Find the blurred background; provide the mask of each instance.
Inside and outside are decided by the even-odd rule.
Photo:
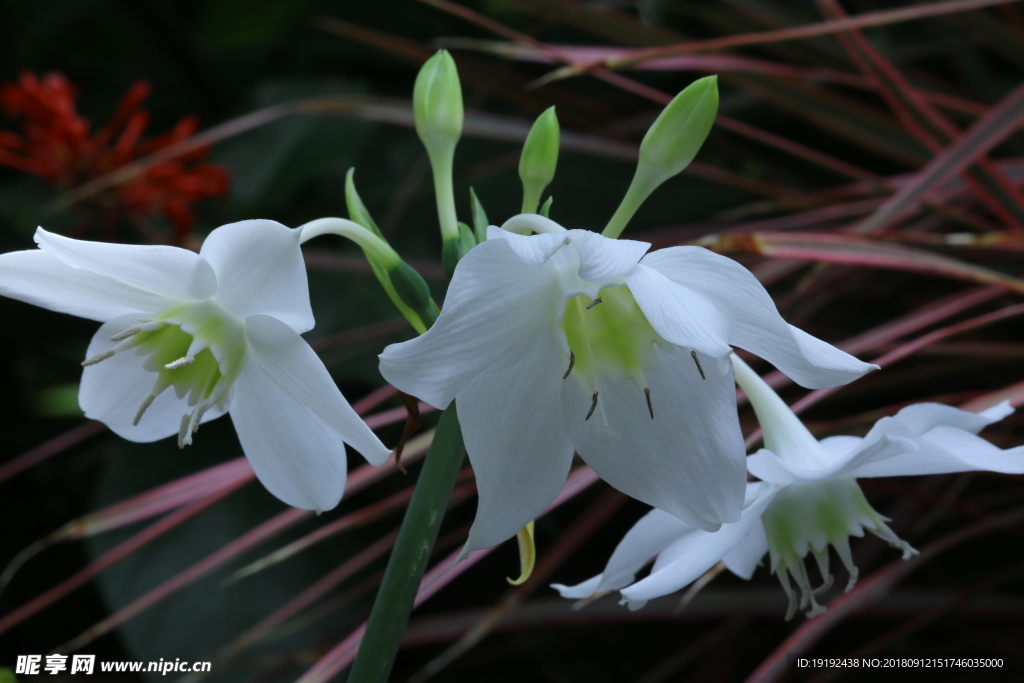
[[[459,218],[470,223],[470,186],[495,224],[518,212],[522,193],[517,174],[519,146],[535,116],[555,104],[563,133],[551,218],[568,227],[601,230],[627,188],[642,135],[670,97],[703,74],[719,73],[721,118],[691,168],[659,189],[634,218],[625,236],[663,246],[695,242],[739,259],[767,285],[786,320],[885,369],[831,395],[779,384],[784,399],[805,401],[807,422],[817,434],[858,433],[910,402],[932,400],[979,409],[1003,399],[1024,402],[1024,329],[1020,323],[1024,243],[1024,104],[1024,10],[1019,3],[735,0],[716,2],[576,0],[397,1],[357,4],[338,0],[5,0],[0,15],[0,252],[31,248],[35,226],[78,238],[198,247],[210,229],[239,219],[270,218],[292,227],[322,216],[345,216],[344,175],[353,166],[361,198],[392,245],[427,278],[440,302],[445,288],[429,164],[411,126],[411,90],[418,66],[440,46],[452,50],[462,81],[468,116],[454,167]],[[0,565],[12,567],[0,598],[0,666],[12,666],[16,656],[69,648],[107,660],[211,660],[214,681],[294,681],[364,621],[418,467],[353,475],[342,506],[317,518],[291,512],[250,478],[228,418],[214,422],[183,452],[169,439],[152,445],[124,442],[80,414],[76,389],[93,323],[0,298],[0,429]],[[513,590],[504,579],[519,572],[515,543],[507,543],[453,579],[416,611],[393,675],[394,681],[735,681],[807,678],[786,667],[785,653],[1004,657],[1008,665],[1024,661],[1024,566],[1019,522],[1024,490],[1020,477],[970,474],[867,481],[865,494],[911,545],[942,549],[908,568],[877,538],[853,542],[863,587],[829,620],[784,622],[786,597],[765,566],[748,582],[722,574],[680,612],[676,595],[631,613],[611,596],[576,609],[547,586],[552,582],[574,584],[598,572],[623,534],[647,510],[598,481],[537,522],[538,571],[532,582]],[[401,433],[405,412],[377,372],[376,356],[386,344],[412,337],[353,245],[325,237],[305,247],[317,326],[308,336],[346,396],[391,445]],[[468,470],[444,525],[435,558],[441,561],[461,545],[476,505]],[[629,50],[694,42],[690,48],[611,71],[598,62]],[[1023,420],[1014,416],[985,432],[1001,448],[1024,443]],[[322,529],[322,540],[239,577],[238,570]],[[1015,680],[1004,671],[932,673],[940,680]],[[878,17],[851,32],[828,27],[846,14]],[[582,65],[572,77],[536,82],[569,62]],[[806,25],[826,26],[808,38],[790,30]],[[755,426],[749,410],[742,410],[747,435]],[[350,473],[364,464],[351,453]]]

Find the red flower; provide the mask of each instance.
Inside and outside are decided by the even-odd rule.
[[[61,73],[50,73],[41,79],[26,71],[17,82],[0,86],[0,106],[8,117],[21,120],[21,135],[0,129],[0,163],[43,178],[62,189],[69,189],[106,174],[124,165],[189,138],[199,126],[194,116],[185,117],[168,133],[145,140],[141,137],[149,121],[149,113],[140,107],[152,90],[147,82],[139,81],[129,89],[111,119],[92,135],[89,123],[77,113],[75,105],[77,91]],[[225,194],[230,177],[224,167],[203,163],[208,150],[202,147],[172,160],[152,165],[139,175],[90,198],[89,204],[112,222],[124,218],[137,221],[161,213],[175,226],[179,243],[186,237],[194,221],[193,202],[205,198]]]

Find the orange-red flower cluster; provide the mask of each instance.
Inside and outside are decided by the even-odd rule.
[[[140,107],[150,93],[150,85],[144,81],[137,82],[130,88],[110,120],[92,135],[89,123],[77,113],[75,105],[77,90],[61,73],[49,73],[41,79],[26,71],[18,82],[0,86],[0,106],[8,117],[21,120],[21,134],[0,130],[0,163],[41,177],[61,188],[68,189],[104,175],[124,165],[189,138],[198,127],[196,117],[186,116],[168,133],[143,140],[142,135],[149,121],[149,113]],[[187,235],[194,221],[192,204],[199,199],[225,194],[230,177],[224,167],[203,163],[208,149],[200,148],[179,157],[150,166],[142,173],[91,198],[89,203],[109,219],[143,219],[156,214],[164,214],[175,226],[180,241]]]

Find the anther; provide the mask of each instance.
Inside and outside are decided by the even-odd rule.
[[[142,328],[139,326],[135,326],[127,329],[110,337],[110,341],[117,342],[127,339],[141,332]]]
[[[599,304],[603,302],[603,298],[599,297],[593,300],[586,308],[586,310],[589,310]]]
[[[163,366],[167,369],[172,370],[180,368],[189,365],[194,362],[195,358],[191,356],[185,356]]]
[[[597,406],[598,402],[598,392],[594,392],[592,396],[592,404],[590,409],[585,418],[585,421],[588,421],[593,414]]]
[[[706,377],[704,371],[698,358],[696,350],[691,350],[691,356],[694,361],[701,376],[702,380],[706,380]]]
[[[95,355],[87,359],[80,364],[84,367],[87,367],[101,362],[102,361],[114,356],[116,353],[116,349],[111,349]]]
[[[565,372],[563,376],[563,380],[568,378],[574,366],[575,361],[575,357],[574,353],[570,349],[570,359],[568,368]]]
[[[654,415],[650,392],[650,388],[644,388],[645,395],[648,409],[652,420],[654,419]]]
[[[150,394],[144,399],[137,412],[133,420],[133,426],[137,426],[144,414],[156,398],[156,394]]]

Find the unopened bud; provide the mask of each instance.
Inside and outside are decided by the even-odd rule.
[[[534,123],[523,146],[519,167],[519,173],[524,189],[522,213],[535,213],[541,194],[554,177],[556,168],[559,148],[559,126],[553,105],[543,112]]]
[[[441,49],[423,65],[417,77],[414,88],[413,103],[416,129],[419,136],[429,150],[434,145],[454,145],[461,135],[463,123],[463,106],[460,82],[454,61],[447,51]]]
[[[648,131],[640,147],[640,161],[656,168],[666,179],[680,173],[693,160],[709,133],[716,117],[719,101],[716,76],[709,76],[696,81],[681,92],[668,104]]]

